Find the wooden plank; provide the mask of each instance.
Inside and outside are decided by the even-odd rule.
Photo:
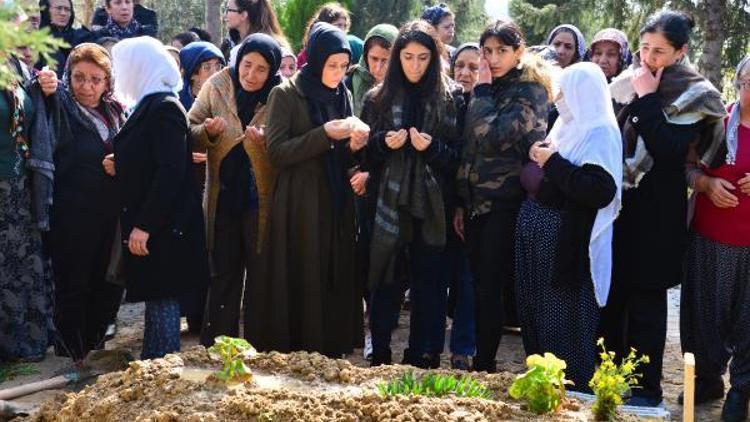
[[[683,413],[683,422],[694,422],[694,405],[695,383],[695,359],[693,353],[685,353],[684,358],[684,368]]]

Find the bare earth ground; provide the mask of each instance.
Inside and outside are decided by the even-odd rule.
[[[672,415],[673,420],[681,420],[682,409],[677,403],[677,396],[682,388],[682,362],[679,339],[679,289],[673,289],[670,293],[668,336],[666,350],[663,387],[665,391],[665,402]],[[129,351],[138,359],[142,344],[143,316],[144,304],[126,304],[121,307],[118,317],[119,330],[116,337],[107,343],[107,349],[121,348]],[[518,373],[523,371],[525,358],[520,337],[516,335],[504,335],[498,354],[498,370]],[[0,384],[0,389],[49,378],[59,374],[69,367],[71,360],[54,356],[50,350],[45,361],[33,365],[39,370],[38,374],[19,377],[13,380]],[[402,312],[398,329],[394,333],[393,342],[394,360],[400,359],[402,350],[406,347],[408,334],[408,312]],[[58,396],[61,390],[51,390],[17,399],[14,403],[37,408],[44,402]],[[696,421],[708,421],[719,420],[722,402],[718,401],[707,405],[696,407]],[[368,363],[362,356],[361,349],[347,358],[353,365],[365,367]],[[182,345],[184,349],[197,344],[198,339],[183,332]],[[442,368],[450,368],[448,347],[443,356]],[[83,385],[76,385],[66,391],[82,389]]]

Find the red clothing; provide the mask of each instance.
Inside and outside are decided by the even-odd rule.
[[[306,63],[306,49],[303,47],[297,57],[297,65],[298,69],[301,69]]]
[[[706,194],[699,193],[697,198],[693,228],[696,232],[705,237],[720,243],[736,246],[750,246],[750,196],[740,192],[737,182],[750,172],[750,128],[740,125],[738,133],[738,147],[735,165],[724,164],[715,169],[704,169],[707,175],[714,177],[720,177],[732,183],[736,188],[732,193],[738,197],[739,205],[733,208],[716,208]]]

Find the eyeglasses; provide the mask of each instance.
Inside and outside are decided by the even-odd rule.
[[[223,9],[223,13],[226,14],[230,12],[237,13],[241,13],[242,11],[242,10],[234,8],[230,8],[226,6]]]
[[[92,87],[96,88],[102,85],[107,78],[101,78],[96,76],[89,78],[81,74],[75,74],[71,77],[74,84],[82,86],[86,83],[90,83]]]
[[[72,12],[72,8],[65,6],[56,6],[51,8],[53,10],[54,10],[59,13],[70,13]]]
[[[223,66],[221,63],[217,63],[205,62],[200,65],[201,72],[202,71],[207,72],[214,71],[216,72],[222,70]]]
[[[735,83],[735,86],[738,91],[741,91],[750,92],[750,81],[745,81],[747,82],[739,82]]]

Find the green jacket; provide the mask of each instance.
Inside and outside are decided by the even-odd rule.
[[[376,82],[374,77],[370,74],[367,61],[367,50],[365,50],[357,65],[353,67],[349,76],[351,81],[350,87],[353,97],[353,107],[354,115],[360,116],[362,109],[365,95],[370,89],[374,87]],[[364,41],[365,47],[370,39],[374,37],[379,37],[385,40],[392,45],[393,45],[398,34],[398,30],[395,26],[388,24],[380,24],[373,27],[367,34]]]

